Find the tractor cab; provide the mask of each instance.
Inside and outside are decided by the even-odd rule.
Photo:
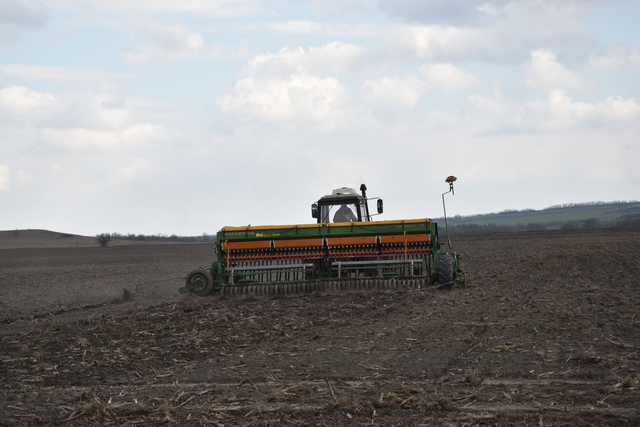
[[[369,212],[368,204],[368,200],[366,196],[366,187],[363,183],[360,188],[361,194],[356,193],[356,189],[344,187],[333,190],[331,195],[324,196],[317,202],[312,205],[311,209],[312,213],[312,217],[317,219],[317,223],[327,224],[329,223],[362,222],[371,221],[372,216]],[[383,204],[382,199],[377,198],[377,214],[383,213]]]

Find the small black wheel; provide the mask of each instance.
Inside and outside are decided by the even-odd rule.
[[[190,290],[190,294],[191,293],[197,296],[205,296],[211,293],[213,289],[214,284],[214,280],[211,273],[209,269],[198,269],[193,271],[187,276],[186,281],[187,286],[191,285],[197,282],[199,282],[197,286]]]
[[[453,263],[453,259],[451,255],[445,253],[438,257],[438,281],[441,288],[448,290],[452,289],[455,280]]]

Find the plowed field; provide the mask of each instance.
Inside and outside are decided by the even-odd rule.
[[[601,426],[640,425],[640,231],[550,232],[452,238],[468,272],[468,286],[446,290],[282,296],[194,297],[176,293],[185,275],[195,267],[211,262],[212,245],[194,244],[98,247],[0,249],[0,425],[19,426],[46,425],[315,426],[366,425]]]

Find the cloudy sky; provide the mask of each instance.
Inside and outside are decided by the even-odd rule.
[[[528,208],[539,209],[562,203],[640,199],[640,0],[137,0],[0,0],[0,230],[36,228],[88,235],[104,232],[193,235],[213,233],[224,225],[311,223],[310,204],[336,187],[368,185],[370,195],[384,198],[385,212],[378,220],[442,216],[441,194],[447,190],[446,176],[457,175],[456,194],[448,198],[447,213],[466,215]]]

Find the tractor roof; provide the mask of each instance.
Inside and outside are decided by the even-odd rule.
[[[338,200],[342,198],[360,198],[362,195],[358,194],[354,188],[344,187],[332,190],[332,194],[323,196],[320,200]]]

